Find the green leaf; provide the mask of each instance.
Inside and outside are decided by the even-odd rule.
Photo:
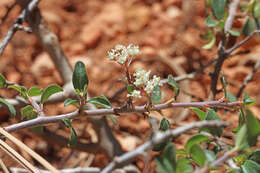
[[[195,111],[195,113],[201,121],[206,119],[206,112],[203,111],[198,108],[194,107],[190,107],[190,108],[194,113]]]
[[[248,147],[247,134],[247,128],[245,124],[240,128],[240,129],[236,135],[235,140],[235,148],[238,150],[243,150],[248,148],[249,146]]]
[[[256,102],[252,99],[249,97],[247,93],[244,93],[243,100],[244,104],[248,106],[250,106],[256,104]]]
[[[208,162],[211,163],[216,160],[216,156],[214,152],[210,150],[204,150],[205,154],[206,157]]]
[[[239,113],[239,126],[232,131],[233,133],[237,133],[245,122],[245,116],[242,108],[240,108]]]
[[[201,167],[204,165],[207,159],[205,154],[203,150],[200,146],[201,145],[196,144],[192,146],[190,150],[190,154],[192,159]]]
[[[213,11],[213,15],[214,15],[216,19],[220,20],[223,19],[225,14],[226,0],[212,0],[212,6],[211,6]]]
[[[180,149],[176,151],[176,156],[179,157],[179,156],[186,157],[186,151],[184,149]]]
[[[127,85],[127,92],[130,94],[134,91],[135,87],[133,84],[129,84],[131,85]]]
[[[50,96],[56,93],[64,91],[63,90],[60,86],[56,85],[51,85],[49,86],[45,89],[44,90],[41,96],[41,103],[43,104],[47,101]]]
[[[170,123],[167,119],[163,117],[160,123],[159,130],[164,131],[171,129],[171,127]]]
[[[72,119],[68,119],[64,118],[66,119],[62,119],[62,121],[67,128],[73,127],[72,126]]]
[[[248,159],[253,161],[259,164],[260,164],[260,150],[259,149],[255,151],[249,156],[249,158]]]
[[[6,80],[0,73],[0,88],[2,88],[6,86]]]
[[[160,123],[159,130],[161,131],[165,131],[170,129],[171,127],[170,123],[167,119],[163,117],[163,118]],[[166,146],[171,140],[171,138],[166,141],[162,143],[158,144],[153,147],[153,151],[159,151],[163,150]]]
[[[160,87],[158,86],[159,85],[155,86],[152,92],[151,98],[152,102],[152,103],[156,104],[161,103],[162,95]]]
[[[215,21],[210,15],[208,15],[205,21],[207,26],[210,27],[215,27],[216,26],[216,22]]]
[[[248,142],[250,146],[254,146],[255,145],[257,141],[257,137],[259,136],[260,132],[260,124],[258,119],[254,117],[253,113],[248,109],[246,109],[246,118],[247,130],[248,138]]]
[[[240,32],[238,31],[232,30],[228,30],[228,34],[229,32],[232,36],[236,36],[236,37],[240,36]]]
[[[88,75],[87,77],[85,66],[83,62],[79,61],[75,64],[74,68],[72,80],[74,88],[74,89],[78,89],[81,93],[82,92],[86,91],[88,84]]]
[[[13,105],[12,105],[8,102],[2,98],[0,98],[0,103],[1,103],[5,104],[8,108],[10,112],[12,117],[14,117],[16,115],[16,111]]]
[[[193,169],[193,167],[190,163],[191,161],[185,158],[180,158],[177,160],[176,173],[191,173]]]
[[[247,36],[251,34],[249,33],[251,33],[256,29],[256,25],[254,19],[250,18],[248,18],[242,29],[242,31],[243,35]]]
[[[228,92],[227,93],[227,98],[229,102],[236,102],[237,100],[237,99],[232,93]]]
[[[256,18],[260,18],[260,1],[258,1],[254,4],[253,13],[254,17]]]
[[[38,87],[36,86],[34,86],[30,88],[28,92],[28,94],[30,97],[35,96],[41,95],[43,91],[44,90],[42,90]]]
[[[174,99],[176,100],[179,94],[180,89],[178,84],[177,83],[174,79],[172,75],[168,75],[168,84],[174,88],[175,94]]]
[[[214,35],[213,35],[210,41],[201,48],[205,49],[209,49],[213,47],[216,41],[216,39]]]
[[[14,85],[9,85],[8,88],[14,89],[19,92],[22,97],[27,100],[27,91],[25,87],[23,86],[21,86],[16,84]]]
[[[71,131],[69,140],[68,145],[70,147],[75,146],[77,143],[77,135],[75,130],[73,130],[75,129],[71,127],[70,129]]]
[[[21,112],[21,119],[24,120],[25,118],[30,119],[36,118],[37,117],[37,113],[31,105],[28,105],[24,107],[20,110]]]
[[[112,108],[111,104],[107,98],[103,95],[99,97],[94,97],[89,99],[88,102],[97,106],[101,106],[100,107],[108,109]]]
[[[242,170],[243,173],[259,173],[260,171],[260,165],[255,162],[251,160],[246,160],[244,164],[241,166]]]
[[[221,70],[221,82],[224,90],[225,98],[227,98],[227,91],[226,86],[227,88],[227,83],[226,78],[223,72]]]
[[[163,152],[162,156],[156,156],[155,159],[156,164],[157,162],[157,166],[156,168],[157,172],[164,173],[174,173],[176,169],[176,159],[175,148],[173,144],[171,143],[169,143],[165,148]]]
[[[67,98],[64,102],[64,106],[67,106],[71,104],[77,106],[78,107],[79,106],[79,102],[76,100],[70,99],[72,98]]]
[[[221,120],[217,114],[213,109],[208,109],[208,111],[206,115],[206,120]],[[222,128],[207,128],[210,132],[212,135],[220,137],[221,136],[223,132]]]
[[[186,142],[185,149],[186,153],[190,153],[190,150],[193,145],[198,144],[202,142],[210,142],[210,140],[208,139],[209,138],[201,134],[197,134],[193,136]]]

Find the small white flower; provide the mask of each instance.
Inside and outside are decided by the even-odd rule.
[[[119,44],[115,46],[115,49],[111,49],[111,51],[108,51],[108,58],[109,60],[113,60],[120,64],[124,64],[129,56],[133,56],[131,57],[138,55],[140,53],[139,48],[138,46],[133,46],[133,44],[129,44],[128,47],[126,47],[123,45],[122,45]]]
[[[139,46],[133,46],[133,44],[129,44],[129,46],[127,48],[128,54],[131,56],[135,56],[139,54],[140,54]]]
[[[147,94],[153,93],[151,92],[155,89],[153,88],[158,85],[158,86],[162,86],[162,83],[160,81],[160,77],[158,77],[155,75],[154,75],[152,80],[148,81],[146,86],[144,90],[145,90]]]
[[[151,71],[148,71],[148,72],[140,68],[139,67],[135,73],[134,72],[135,80],[134,85],[137,86],[139,86],[147,84],[147,83],[149,80],[149,78]]]
[[[141,98],[141,92],[137,90],[133,90],[133,92],[131,94],[127,94],[127,98],[128,97]]]

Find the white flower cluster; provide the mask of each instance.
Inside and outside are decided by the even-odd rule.
[[[142,86],[144,87],[144,91],[148,94],[152,93],[152,90],[153,92],[155,86],[162,86],[162,84],[160,80],[160,77],[157,77],[155,74],[152,79],[149,80],[150,75],[151,71],[146,71],[140,68],[139,67],[135,73],[134,72],[135,80],[134,84],[136,87],[140,87]],[[141,92],[137,90],[134,90],[131,94],[127,94],[127,97],[141,98]]]
[[[110,49],[112,50],[108,51],[108,56],[109,60],[114,60],[118,63],[120,64],[124,64],[129,56],[133,56],[131,57],[138,55],[140,53],[139,48],[138,46],[133,46],[133,44],[129,44],[126,48],[124,45],[117,45],[116,44],[115,49]]]

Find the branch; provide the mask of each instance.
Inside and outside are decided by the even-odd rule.
[[[260,60],[258,60],[254,66],[252,72],[248,74],[244,80],[242,85],[237,94],[237,97],[240,97],[243,91],[246,86],[252,79],[254,75],[260,67]]]
[[[101,171],[101,173],[106,173],[110,172],[115,169],[115,168],[120,167],[130,162],[131,159],[135,158],[140,155],[143,155],[146,150],[150,149],[154,146],[163,142],[167,140],[171,137],[176,137],[184,133],[185,132],[194,128],[209,127],[224,127],[228,126],[228,124],[224,122],[216,121],[200,121],[202,122],[197,122],[191,123],[187,125],[183,126],[173,130],[169,130],[165,132],[161,133],[157,133],[152,139],[146,142],[134,150],[130,152],[128,152],[120,156],[115,158],[110,164]]]
[[[218,91],[217,90],[217,85],[220,71],[224,62],[224,61],[228,56],[225,49],[227,39],[226,35],[227,31],[231,28],[235,14],[237,7],[240,1],[241,0],[234,0],[230,5],[229,11],[229,15],[224,27],[224,33],[222,33],[222,37],[218,47],[218,59],[213,73],[211,76],[211,89],[210,98],[211,100],[214,99]]]
[[[37,125],[41,125],[45,124],[54,123],[60,121],[65,118],[70,119],[78,118],[79,114],[78,110],[75,111],[70,113],[53,116],[43,117],[38,117],[34,119],[22,122],[5,127],[4,129],[9,132],[17,131],[17,130],[30,127]],[[148,110],[151,111],[158,111],[164,109],[178,107],[213,107],[217,106],[222,107],[229,107],[238,106],[242,104],[240,101],[227,103],[219,101],[207,101],[203,102],[199,102],[179,103],[167,103],[155,105],[153,107]],[[131,108],[123,109],[119,107],[109,109],[105,109],[87,110],[85,111],[83,116],[88,117],[98,117],[110,114],[129,113],[142,113],[147,112],[147,110],[146,105],[142,106],[135,106],[132,110]]]
[[[0,56],[1,56],[4,50],[8,43],[11,39],[19,27],[18,27],[25,19],[28,14],[36,7],[40,0],[34,0],[30,2],[27,8],[22,11],[22,12],[16,20],[13,25],[9,30],[8,32],[2,41],[0,45]]]

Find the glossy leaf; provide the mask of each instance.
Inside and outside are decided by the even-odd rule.
[[[117,125],[117,119],[111,114],[109,114],[108,117],[110,118],[114,125]]]
[[[217,114],[213,109],[208,109],[208,111],[206,115],[206,120],[221,120]],[[222,128],[207,128],[210,132],[212,135],[220,137],[221,136],[223,132]]]
[[[248,145],[247,136],[247,128],[245,124],[240,128],[240,129],[236,135],[235,140],[235,148],[239,150],[243,150],[249,147]]]
[[[220,20],[223,19],[225,14],[226,0],[212,0],[212,6],[211,6],[213,11],[213,15],[214,15],[216,19]]]
[[[77,143],[77,135],[75,130],[73,129],[75,128],[70,128],[70,136],[68,144],[69,147],[75,146]]]
[[[171,127],[170,123],[167,119],[163,117],[160,123],[159,130],[164,131],[169,130]]]
[[[85,66],[83,62],[79,61],[75,64],[74,68],[72,80],[74,88],[74,89],[78,89],[80,92],[84,92],[85,89],[86,91],[88,84],[88,75],[87,77]]]
[[[255,18],[260,18],[260,1],[256,1],[255,5],[254,3],[253,14]]]
[[[165,148],[162,155],[163,156],[159,156],[155,157],[155,162],[157,163],[157,167],[156,168],[157,172],[164,173],[174,173],[176,169],[176,159],[175,148],[173,144],[171,143],[169,143]]]
[[[72,98],[67,98],[64,102],[64,106],[67,106],[72,104],[73,105],[74,105],[78,107],[79,106],[79,102],[76,100],[70,99]]]
[[[7,106],[10,112],[12,117],[14,117],[16,115],[16,111],[13,105],[12,105],[8,102],[2,98],[0,98],[0,103],[2,103]]]
[[[152,103],[156,104],[161,103],[162,95],[160,87],[158,86],[159,85],[155,86],[152,92],[151,98],[152,102]]]
[[[50,96],[56,93],[61,92],[64,90],[59,86],[57,85],[51,85],[49,86],[45,89],[44,90],[41,96],[41,101],[39,101],[43,104],[47,101]]]
[[[260,149],[256,150],[250,155],[248,159],[253,161],[259,164],[260,164]]]
[[[244,104],[248,106],[256,104],[256,102],[252,99],[249,97],[247,93],[244,93],[243,100]]]
[[[24,107],[21,109],[21,118],[22,120],[27,119],[32,119],[37,117],[37,114],[33,107],[30,105],[28,105]]]
[[[0,73],[0,88],[2,88],[6,86],[6,80]]]
[[[228,30],[228,34],[229,32],[232,36],[236,36],[236,37],[240,36],[240,32],[233,30]]]
[[[215,44],[216,40],[215,36],[213,35],[210,41],[201,48],[205,49],[209,49],[212,48]]]
[[[192,146],[190,150],[190,154],[192,159],[201,167],[204,165],[207,160],[206,156],[203,150],[200,146],[201,145],[196,144]]]
[[[206,119],[206,112],[203,111],[198,108],[194,107],[190,107],[190,108],[194,113],[195,111],[195,113],[201,121]]]
[[[39,87],[35,86],[33,87],[31,87],[28,92],[28,94],[30,97],[35,96],[41,95],[43,93],[43,89],[42,91]]]
[[[177,83],[174,79],[172,75],[168,75],[168,84],[173,87],[175,92],[174,99],[176,100],[179,94],[180,89],[178,84]]]
[[[15,90],[19,92],[21,96],[25,99],[27,99],[27,91],[25,87],[23,86],[21,86],[16,84],[14,85],[10,85],[7,87]]]
[[[103,95],[99,97],[94,97],[89,99],[88,102],[97,106],[108,109],[112,108],[111,104],[107,98]]]
[[[255,117],[254,116],[252,112],[248,109],[246,109],[246,118],[247,130],[248,138],[248,142],[250,146],[254,146],[255,145],[257,141],[257,137],[259,136],[260,132],[260,125],[259,120]]]
[[[237,99],[232,93],[228,92],[227,93],[227,98],[229,102],[236,102],[237,100]]]
[[[250,18],[248,18],[242,29],[242,31],[243,35],[247,36],[251,34],[249,33],[251,33],[256,29],[256,25],[254,19]]]
[[[165,131],[170,129],[171,127],[170,123],[167,119],[163,117],[163,118],[160,123],[159,130],[161,131]],[[167,144],[171,141],[171,138],[166,141],[162,143],[158,144],[153,147],[153,151],[160,151],[164,149]]]
[[[62,119],[62,121],[67,128],[73,127],[72,126],[72,120],[70,119]]]
[[[216,25],[216,23],[214,19],[209,15],[208,17],[207,15],[206,21],[205,21],[207,26],[210,27],[215,27]]]
[[[190,163],[191,161],[185,158],[179,158],[177,161],[176,166],[177,164],[176,169],[176,173],[192,173],[193,169],[193,167]]]
[[[243,173],[259,173],[260,171],[260,165],[255,162],[251,160],[246,160],[245,162],[241,167]]]
[[[211,140],[207,139],[209,138],[201,134],[197,134],[193,136],[186,142],[185,148],[186,152],[186,153],[190,153],[190,150],[193,145],[198,144],[202,142],[208,142]]]

